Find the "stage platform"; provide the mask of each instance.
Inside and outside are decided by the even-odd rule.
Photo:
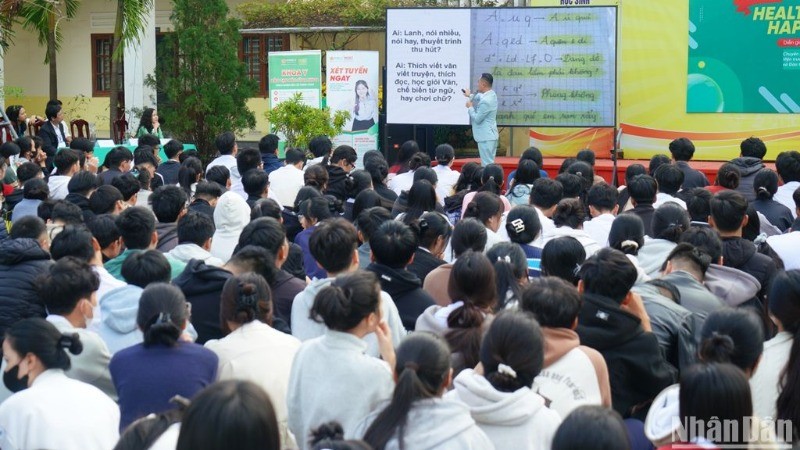
[[[713,185],[719,167],[727,161],[690,161],[692,167],[703,172],[708,178]],[[606,181],[610,183],[612,179],[613,163],[610,159],[597,159],[595,166],[595,174],[603,177]],[[618,177],[619,185],[624,184],[624,176],[626,168],[630,165],[635,164],[642,164],[647,168],[649,164],[649,160],[621,159],[618,162]],[[566,158],[554,158],[546,157],[544,160],[544,165],[543,169],[547,171],[550,177],[556,176],[561,165]],[[497,157],[495,161],[502,166],[507,177],[511,171],[516,169],[519,159],[518,157]],[[461,167],[469,161],[480,163],[480,158],[465,158],[455,160],[453,168],[460,171]],[[765,162],[766,166],[774,170],[774,163],[770,162]]]

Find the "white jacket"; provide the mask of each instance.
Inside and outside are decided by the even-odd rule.
[[[88,384],[67,377],[63,371],[58,369],[50,369],[40,374],[29,388],[14,394],[0,406],[0,448],[5,450],[30,449],[89,450],[108,450],[115,446],[119,437],[118,431],[120,416],[119,406],[106,395],[98,389]]]
[[[281,440],[284,447],[294,446],[294,440],[288,435],[286,399],[292,362],[301,344],[296,338],[276,330],[261,321],[254,321],[243,325],[221,340],[209,340],[204,345],[219,357],[218,380],[232,379],[252,381],[262,387],[269,395],[275,408],[281,431]]]
[[[58,175],[53,175],[48,179],[49,197],[52,200],[61,200],[65,199],[69,192],[68,189],[68,184],[71,178],[70,176]]]
[[[547,407],[543,398],[528,387],[521,388],[514,392],[502,392],[497,390],[482,376],[477,374],[471,369],[465,369],[454,379],[454,389],[446,397],[460,400],[470,408],[470,413],[480,429],[484,432],[498,449],[535,450],[549,450],[555,433],[561,422],[559,414]]]
[[[183,243],[178,245],[168,252],[167,254],[177,260],[187,263],[192,259],[196,259],[204,261],[208,265],[219,267],[222,267],[225,263],[220,259],[214,256],[208,251],[193,243]]]
[[[391,370],[386,362],[365,354],[367,343],[352,334],[328,330],[323,336],[303,343],[297,353],[291,370],[287,400],[289,429],[294,435],[301,450],[308,448],[308,440],[310,431],[325,423],[336,420],[341,424],[346,435],[350,435],[360,420],[372,411],[382,402],[390,398],[395,388]]]
[[[325,335],[327,327],[323,324],[310,319],[310,312],[316,295],[333,281],[333,277],[314,280],[301,292],[297,294],[292,304],[291,321],[292,335],[302,342]],[[381,304],[382,318],[389,326],[393,343],[395,347],[399,345],[400,340],[407,334],[400,318],[396,305],[388,293],[381,291]],[[380,357],[377,338],[373,332],[364,337],[367,347],[366,353],[371,356]]]
[[[414,401],[408,415],[403,437],[404,449],[411,450],[492,450],[496,447],[489,438],[477,425],[470,415],[469,408],[464,404],[454,399],[433,398]],[[371,414],[361,421],[353,433],[348,434],[345,429],[345,437],[358,439],[362,438],[379,413],[388,405],[387,401],[374,410]],[[396,434],[387,443],[384,450],[400,450],[398,438]]]
[[[587,259],[601,249],[601,246],[591,238],[587,232],[581,229],[574,229],[567,226],[563,226],[559,227],[555,227],[546,232],[543,228],[542,236],[544,244],[556,238],[567,236],[575,238],[584,248]]]
[[[79,355],[68,354],[71,361],[71,368],[66,373],[68,377],[87,383],[99,389],[115,401],[118,397],[110,375],[109,366],[111,355],[107,346],[101,337],[95,332],[82,328],[75,328],[64,316],[54,315],[47,315],[46,320],[51,323],[62,333],[77,333],[83,346],[83,351]]]
[[[584,222],[583,227],[584,231],[598,244],[602,247],[609,247],[608,239],[612,224],[616,217],[614,215],[606,213],[593,218],[590,220]]]
[[[761,360],[756,370],[750,380],[753,401],[754,415],[760,417],[776,417],[776,402],[780,392],[779,383],[780,377],[788,362],[793,340],[792,334],[786,331],[778,333],[775,337],[764,343],[764,348]]]

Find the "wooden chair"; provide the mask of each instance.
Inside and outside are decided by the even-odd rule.
[[[44,120],[37,119],[36,121],[31,124],[29,124],[28,131],[31,137],[38,135],[38,133],[41,127],[45,122]]]
[[[6,142],[11,142],[14,140],[11,131],[11,125],[6,123],[1,126],[0,127],[0,144],[2,144]]]
[[[125,138],[125,135],[128,129],[128,122],[124,117],[119,119],[114,122],[113,138],[116,144],[122,144]]]
[[[90,134],[89,124],[87,120],[81,119],[75,119],[70,122],[70,128],[71,134],[73,138],[78,137],[84,138],[88,138]]]

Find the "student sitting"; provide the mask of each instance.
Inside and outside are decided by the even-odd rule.
[[[417,239],[410,227],[398,221],[386,221],[370,237],[371,258],[372,263],[365,269],[376,274],[381,284],[381,288],[390,295],[397,306],[405,330],[413,331],[418,317],[430,306],[435,305],[432,297],[422,289],[422,283],[416,275],[405,269],[414,260],[414,254],[417,248]]]
[[[468,251],[481,252],[485,250],[487,242],[487,228],[476,219],[467,218],[459,221],[454,229],[449,245],[452,249],[450,259],[456,260]],[[448,288],[448,284],[453,266],[452,262],[438,266],[427,275],[423,284],[423,289],[431,295],[439,306],[446,306],[452,303]],[[448,259],[447,251],[444,259]]]
[[[491,450],[496,447],[470,416],[469,410],[463,403],[442,397],[452,381],[453,374],[450,364],[449,349],[443,339],[424,333],[413,333],[398,346],[394,374],[397,381],[391,400],[378,408],[374,408],[372,413],[359,423],[356,429],[349,432],[345,429],[345,436],[360,437],[375,450],[402,448],[425,450]]]
[[[88,330],[94,317],[93,312],[97,305],[96,291],[100,281],[89,264],[74,257],[65,257],[56,262],[44,276],[39,285],[39,293],[48,311],[47,320],[61,332],[66,334],[77,333],[83,344],[83,350],[80,354],[71,357],[72,364],[70,369],[66,372],[67,376],[92,385],[101,390],[113,399],[117,399],[109,370],[110,354],[105,343],[97,333]]]
[[[611,394],[608,369],[602,355],[597,351],[581,344],[579,337],[575,330],[578,325],[578,317],[581,307],[581,298],[576,288],[563,280],[553,277],[543,277],[527,287],[523,292],[520,306],[522,310],[531,312],[542,327],[542,332],[544,339],[544,366],[534,381],[538,393],[547,400],[550,407],[564,417],[581,405],[596,405],[611,406]]]
[[[312,254],[326,275],[324,278],[314,280],[300,293],[294,299],[291,312],[292,334],[303,342],[324,335],[327,327],[309,315],[318,293],[330,284],[337,276],[355,272],[358,268],[357,234],[353,225],[343,219],[331,219],[320,224],[312,235],[309,243]],[[381,292],[381,317],[385,318],[393,340],[398,342],[405,333],[396,305],[387,293]],[[380,355],[378,336],[371,331],[366,334],[367,354],[376,356]]]
[[[695,152],[695,145],[687,138],[678,138],[669,143],[669,149],[676,166],[683,172],[684,180],[681,186],[681,190],[688,190],[694,188],[702,188],[708,186],[709,182],[705,174],[691,167],[689,163]]]
[[[612,249],[602,249],[582,265],[579,274],[578,290],[583,294],[584,303],[581,309],[577,331],[582,343],[599,351],[604,357],[609,369],[613,408],[624,416],[644,417],[649,403],[656,394],[675,381],[675,370],[663,358],[656,338],[650,331],[649,320],[639,297],[630,291],[637,277],[635,266],[620,252]]]
[[[591,218],[583,223],[583,229],[594,241],[602,247],[608,246],[608,235],[617,213],[618,209],[617,202],[618,192],[614,187],[604,183],[599,183],[590,188],[587,195],[587,202]]]
[[[418,247],[414,253],[414,257],[411,264],[406,268],[411,272],[417,275],[420,280],[425,280],[428,274],[438,267],[447,263],[443,259],[444,253],[449,243],[453,229],[445,216],[436,212],[429,212],[422,215],[420,220],[413,222],[411,226],[417,237],[418,241]]]
[[[368,272],[359,271],[342,275],[327,283],[315,296],[310,312],[304,312],[315,320],[323,321],[326,330],[322,336],[304,342],[295,357],[290,375],[287,399],[288,409],[288,426],[298,442],[300,449],[307,449],[311,430],[321,424],[334,420],[340,421],[347,435],[353,434],[359,421],[382,402],[390,398],[393,386],[390,367],[394,365],[395,354],[388,325],[382,321],[380,286],[375,275]],[[372,332],[376,335],[383,360],[365,354],[367,347],[364,337]],[[355,254],[354,246],[351,254]]]
[[[583,228],[585,216],[585,210],[581,200],[574,198],[565,198],[559,202],[553,215],[553,220],[555,227],[550,233],[543,236],[545,245],[551,240],[560,237],[568,236],[574,238],[579,241],[584,248],[587,256],[590,256],[600,249],[601,245],[593,239]]]
[[[180,242],[177,230],[177,222],[186,212],[187,195],[182,189],[176,186],[167,185],[156,189],[150,197],[150,201],[154,215],[158,221],[156,228],[158,236],[158,242],[156,249],[166,253],[175,248]]]
[[[200,260],[209,265],[220,266],[224,265],[224,262],[213,256],[209,251],[211,247],[212,238],[215,230],[212,219],[198,212],[190,211],[178,219],[177,226],[177,233],[178,245],[166,253],[172,257],[187,264],[193,259]]]
[[[467,404],[476,423],[498,449],[549,450],[554,435],[561,422],[560,415],[545,404],[549,401],[530,388],[543,368],[544,342],[541,329],[531,314],[517,311],[509,311],[499,314],[492,323],[482,341],[481,354],[482,376],[471,369],[463,370],[453,381],[454,389],[447,397],[457,399]]]

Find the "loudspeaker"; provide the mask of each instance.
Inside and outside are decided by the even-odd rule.
[[[397,160],[399,150],[401,145],[406,141],[415,139],[413,125],[397,124],[388,124],[383,127],[385,131],[385,139],[384,154],[390,166],[394,164]]]

